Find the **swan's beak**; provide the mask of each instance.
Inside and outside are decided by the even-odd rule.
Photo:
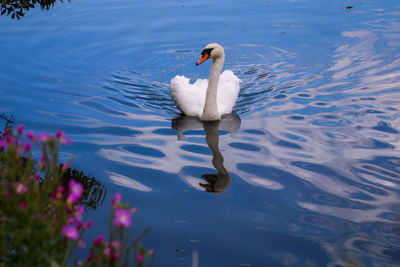
[[[207,60],[210,56],[206,53],[205,52],[203,56],[202,54],[202,57],[198,60],[199,61],[195,64],[198,65],[202,63]]]

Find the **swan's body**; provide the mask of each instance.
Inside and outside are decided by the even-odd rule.
[[[209,58],[213,59],[209,80],[203,79],[198,79],[194,84],[190,84],[190,79],[183,76],[178,75],[173,78],[170,83],[170,94],[176,105],[186,116],[198,117],[202,120],[208,121],[219,120],[222,115],[231,113],[239,93],[240,87],[240,81],[230,70],[226,70],[221,74],[222,67],[224,62],[224,53],[223,48],[219,45],[214,43],[206,46],[202,53],[203,57],[198,61],[197,65]]]
[[[194,84],[190,84],[190,79],[183,76],[177,75],[170,81],[170,93],[175,102],[177,107],[187,116],[191,116],[201,118],[203,114],[203,110],[205,105],[206,94],[208,83],[208,79],[198,79]],[[239,82],[237,77],[230,70],[226,70],[221,75],[218,82],[217,99],[217,110],[220,115],[231,113],[239,92]]]

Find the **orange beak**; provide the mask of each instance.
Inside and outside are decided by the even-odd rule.
[[[198,65],[202,63],[208,59],[209,57],[209,55],[207,53],[203,53],[205,54],[200,58],[196,64],[197,65]]]

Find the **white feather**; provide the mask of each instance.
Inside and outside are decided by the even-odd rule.
[[[176,75],[170,82],[169,89],[170,87],[170,94],[176,105],[186,116],[201,117],[203,111],[208,83],[208,79],[198,79],[195,83],[191,84],[190,79],[180,75]],[[217,105],[220,116],[231,113],[238,96],[240,88],[240,79],[234,75],[234,73],[230,70],[226,70],[219,76],[217,95]]]

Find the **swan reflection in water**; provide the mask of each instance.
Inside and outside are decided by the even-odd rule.
[[[212,163],[218,172],[219,173],[204,174],[201,176],[205,181],[207,183],[199,183],[200,186],[204,188],[207,192],[214,193],[221,193],[227,190],[231,182],[230,176],[223,164],[224,159],[219,149],[219,130],[229,131],[232,135],[234,131],[240,128],[241,120],[239,116],[235,114],[229,114],[224,116],[218,121],[202,121],[197,118],[181,116],[172,120],[172,128],[177,131],[177,136],[178,140],[184,140],[186,139],[183,133],[190,130],[204,129],[206,136],[206,141],[213,155]]]

